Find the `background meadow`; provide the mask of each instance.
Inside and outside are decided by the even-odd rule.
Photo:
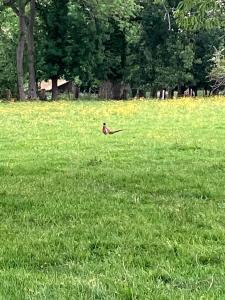
[[[43,103],[0,103],[0,299],[225,299],[224,275],[225,271],[225,218],[225,142],[225,98],[194,100],[102,102],[92,102],[84,101]],[[114,136],[105,136],[100,132],[103,121],[112,129],[126,129]]]

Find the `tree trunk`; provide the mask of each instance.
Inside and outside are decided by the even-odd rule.
[[[174,89],[171,89],[171,87],[168,91],[168,97],[169,99],[173,99],[174,97]]]
[[[145,98],[145,91],[141,89],[139,89],[139,98]]]
[[[113,83],[112,88],[112,99],[117,100],[121,100],[122,98],[122,94],[121,90],[122,90],[121,82],[115,82],[117,83]]]
[[[40,100],[47,100],[46,90],[45,89],[41,89],[39,96]]]
[[[5,92],[5,96],[4,94],[5,98],[5,99],[10,100],[12,98],[12,94],[10,89],[6,89]]]
[[[12,9],[19,19],[19,38],[17,48],[17,72],[18,92],[18,96],[19,100],[27,99],[24,90],[24,58],[25,42],[27,42],[28,51],[29,67],[29,86],[28,97],[32,99],[37,99],[37,90],[35,78],[34,57],[34,43],[33,32],[35,16],[35,0],[31,0],[23,1],[25,0],[11,1],[10,0],[3,3]],[[26,13],[26,6],[30,1],[30,14],[27,18]]]
[[[35,0],[31,0],[30,3],[30,14],[28,18],[27,17],[28,22],[27,27],[27,41],[28,57],[29,77],[29,87],[28,98],[31,99],[37,99],[36,80],[35,71],[35,67],[34,48],[34,37],[33,33],[34,31],[35,11],[36,10],[35,5]]]
[[[53,77],[52,80],[52,100],[57,100],[58,96],[58,84],[57,86],[58,79],[57,77]]]
[[[198,95],[198,87],[194,87],[193,89],[194,95],[194,97],[197,97]]]
[[[123,88],[122,99],[127,100],[131,97],[132,93],[132,91],[130,85],[131,84],[125,84]]]
[[[151,90],[151,98],[157,98],[157,88],[153,86]]]
[[[103,82],[99,90],[99,98],[104,99],[123,100],[127,100],[132,92],[129,84],[127,84],[121,81],[112,81],[108,80]]]
[[[22,7],[20,7],[19,10],[19,37],[17,49],[17,71],[18,91],[18,96],[19,100],[23,100],[27,98],[26,97],[24,90],[24,68],[23,63],[24,53],[25,43],[26,25],[25,20],[24,11]]]
[[[161,89],[160,88],[159,98],[162,99],[163,95],[163,93]]]
[[[131,96],[132,94],[132,98],[135,98],[137,94],[137,89],[132,89],[131,94],[132,92]]]
[[[183,97],[185,92],[186,88],[185,86],[179,86],[178,89],[178,97]]]
[[[108,80],[109,81],[106,81],[102,82],[102,83],[99,90],[99,97],[100,99],[104,99],[109,100],[107,99],[112,99],[112,82]]]
[[[75,86],[75,92],[74,93],[75,99],[79,99],[80,93],[80,87],[79,86]]]

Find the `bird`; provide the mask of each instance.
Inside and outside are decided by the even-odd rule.
[[[108,128],[107,129],[106,123],[104,123],[103,122],[102,133],[106,135],[110,135],[123,131],[122,129],[113,131]]]

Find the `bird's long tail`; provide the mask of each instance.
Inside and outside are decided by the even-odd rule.
[[[115,131],[110,131],[109,135],[110,134],[114,134],[122,131],[124,130],[117,130]]]

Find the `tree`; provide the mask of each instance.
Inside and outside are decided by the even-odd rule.
[[[215,75],[220,73],[221,69],[217,62],[213,68],[213,63],[211,59],[213,55],[215,48],[220,48],[223,43],[224,45],[224,39],[225,13],[225,2],[222,0],[217,1],[213,0],[203,1],[205,0],[182,0],[180,3],[175,14],[179,25],[183,28],[190,31],[195,32],[196,38],[196,55],[198,58],[193,71],[195,77],[198,77],[197,82],[206,90],[209,86],[210,79],[214,81],[214,90],[215,88],[215,83],[219,84],[220,81]],[[223,62],[222,58],[219,62]]]
[[[69,10],[68,5],[70,0],[54,0],[46,2],[40,2],[38,5],[38,9],[39,15],[41,19],[40,31],[39,58],[41,58],[41,64],[39,64],[39,70],[41,70],[39,77],[52,80],[52,99],[57,99],[58,95],[58,90],[57,83],[58,79],[66,74],[66,65],[68,50],[68,20],[69,16],[68,14]]]
[[[26,43],[28,51],[29,71],[29,82],[28,99],[37,99],[36,84],[35,72],[34,49],[34,39],[33,35],[35,15],[35,0],[3,0],[3,3],[6,7],[10,7],[18,17],[19,21],[19,37],[17,49],[17,67],[18,89],[18,97],[20,100],[26,98],[24,87],[24,65],[25,47]]]
[[[213,67],[213,63],[212,58],[215,52],[215,48],[219,48],[223,45],[224,41],[223,36],[223,30],[214,29],[206,30],[202,29],[197,31],[196,33],[193,33],[194,47],[195,56],[194,61],[192,72],[194,79],[195,86],[205,91],[206,96],[212,89],[209,75]]]
[[[94,22],[93,25],[95,26],[98,36],[95,41],[97,51],[94,54],[95,61],[92,71],[96,79],[102,82],[99,92],[99,96],[102,98],[109,98],[116,99],[127,98],[129,87],[127,83],[129,73],[127,60],[129,44],[129,34],[132,26],[130,21],[135,18],[141,7],[135,0],[123,1],[125,0],[119,1],[118,0],[108,1],[103,0],[98,3],[99,5],[92,6],[92,14]]]
[[[16,77],[16,52],[17,28],[17,21],[16,17],[10,9],[4,9],[0,15],[0,97],[7,97],[6,92],[8,90],[8,97],[12,93],[14,97],[17,92]]]
[[[225,4],[223,0],[182,0],[179,4],[176,13],[177,19],[180,25],[188,29],[192,28],[196,30],[201,28],[208,29],[215,27],[220,28],[224,27],[225,23]]]
[[[97,66],[101,63],[103,56],[103,42],[105,35],[105,29],[106,23],[104,19],[100,17],[98,13],[95,12],[91,6],[90,8],[86,5],[81,5],[78,3],[70,3],[69,8],[68,28],[67,35],[67,54],[65,58],[66,65],[65,74],[65,78],[72,81],[76,81],[79,80],[83,88],[87,88],[91,86],[94,81],[96,81],[96,74]]]
[[[108,38],[103,42],[104,48],[104,56],[102,62],[98,67],[97,75],[99,80],[104,81],[100,89],[100,98],[106,98],[119,99],[127,97],[126,92],[126,82],[127,54],[128,42],[127,44],[125,29],[121,29],[118,23],[114,18],[109,21],[109,26],[107,34]]]
[[[172,14],[179,2],[178,0],[159,2],[151,1],[143,1],[143,5],[144,7],[139,17],[140,27],[140,38],[138,43],[134,44],[132,49],[131,62],[133,69],[131,79],[132,85],[136,87],[136,89],[141,88],[145,90],[151,90],[152,97],[155,97],[157,90],[166,89],[171,97],[176,88],[180,93],[193,82],[192,68],[194,60],[194,43],[190,36],[185,31],[180,31]]]
[[[176,89],[181,95],[188,86],[194,89],[202,88],[209,89],[209,76],[213,63],[211,59],[214,50],[213,46],[220,49],[222,29],[212,30],[209,26],[223,26],[225,11],[223,5],[224,1],[179,0],[72,0],[0,0],[6,9],[0,14],[0,24],[5,23],[3,27],[12,24],[4,18],[4,12],[9,19],[13,11],[19,20],[19,25],[13,34],[9,35],[1,31],[0,69],[7,65],[13,67],[13,61],[17,58],[18,89],[20,100],[25,98],[24,84],[29,72],[29,81],[28,98],[35,98],[37,80],[52,79],[52,98],[56,99],[58,95],[57,86],[58,79],[63,78],[80,84],[86,89],[94,85],[100,86],[100,97],[117,99],[126,98],[131,86],[135,94],[144,95],[145,91],[151,91],[152,96],[156,96],[156,90],[167,90],[171,97]],[[0,73],[0,84],[5,88],[14,80],[9,71],[5,80]],[[18,38],[17,55],[7,55],[15,52],[16,38]]]
[[[213,91],[217,91],[225,88],[225,62],[224,49],[221,49],[219,50],[215,48],[213,59],[212,57],[213,67],[210,73],[210,79],[213,84]]]

